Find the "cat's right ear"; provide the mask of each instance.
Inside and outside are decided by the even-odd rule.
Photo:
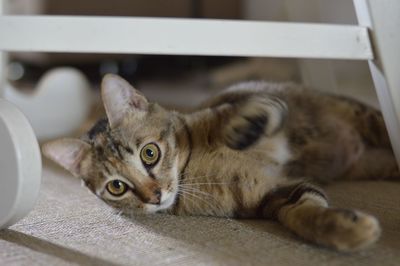
[[[148,106],[148,102],[146,98],[138,91],[131,86],[127,81],[117,75],[112,74],[108,74],[103,77],[101,88],[101,92],[102,98],[106,112],[111,128],[115,127],[121,122],[128,112],[142,112],[147,110]]]
[[[61,139],[45,143],[42,147],[42,151],[45,156],[57,163],[64,168],[69,171],[75,176],[79,177],[81,175],[80,171],[81,169],[80,165],[85,155],[90,149],[90,145],[87,143],[77,139]]]

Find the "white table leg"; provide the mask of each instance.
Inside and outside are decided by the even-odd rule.
[[[371,39],[376,52],[375,56],[375,60],[369,62],[371,72],[382,111],[399,167],[400,165],[400,77],[399,73],[400,65],[400,35],[398,34],[400,22],[400,1],[396,0],[354,0],[359,24],[370,27],[371,31]]]

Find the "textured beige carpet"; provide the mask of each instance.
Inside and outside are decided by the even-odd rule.
[[[348,255],[309,245],[298,239],[273,222],[261,221],[233,220],[198,217],[178,217],[162,215],[156,215],[148,217],[138,217],[134,220],[128,220],[113,214],[111,210],[82,187],[79,181],[65,173],[45,165],[41,193],[35,209],[26,218],[7,230],[0,232],[0,265],[67,265],[71,264],[94,265],[272,265],[400,265],[400,182],[363,182],[341,183],[331,185],[328,191],[334,205],[345,207],[356,207],[374,214],[379,218],[383,227],[383,235],[379,242],[370,249],[356,254]]]

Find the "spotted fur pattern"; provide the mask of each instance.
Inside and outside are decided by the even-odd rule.
[[[169,111],[154,103],[149,103],[145,97],[122,79],[113,75],[107,75],[102,82],[102,96],[108,119],[102,119],[81,139],[63,139],[50,142],[43,147],[44,153],[76,176],[80,177],[93,193],[120,212],[130,215],[140,212],[167,212],[178,215],[206,215],[224,217],[253,218],[257,217],[276,220],[301,237],[311,242],[345,251],[359,250],[372,243],[379,237],[380,229],[378,222],[374,217],[358,211],[329,208],[326,196],[322,190],[304,181],[327,182],[338,179],[395,178],[400,176],[389,142],[381,114],[377,111],[358,102],[345,98],[312,92],[294,84],[274,84],[262,82],[241,83],[221,93],[190,114]],[[142,152],[148,143],[156,145],[160,156],[155,164],[150,166],[143,161]],[[127,185],[126,192],[116,197],[105,188],[112,180],[118,180]]]

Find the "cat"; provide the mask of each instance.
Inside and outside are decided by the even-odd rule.
[[[82,180],[87,187],[99,198],[122,213],[127,214],[164,212],[179,215],[201,215],[240,218],[262,218],[276,220],[302,238],[316,244],[347,252],[363,249],[379,239],[381,228],[376,218],[360,211],[328,207],[327,197],[321,188],[311,183],[327,182],[339,179],[362,179],[399,178],[400,174],[380,112],[351,99],[315,92],[291,83],[276,84],[263,82],[246,82],[230,87],[205,103],[192,113],[185,114],[167,110],[155,103],[149,102],[144,95],[119,76],[108,74],[102,80],[101,93],[107,117],[100,120],[80,139],[60,139],[44,144],[42,148],[44,154]]]

